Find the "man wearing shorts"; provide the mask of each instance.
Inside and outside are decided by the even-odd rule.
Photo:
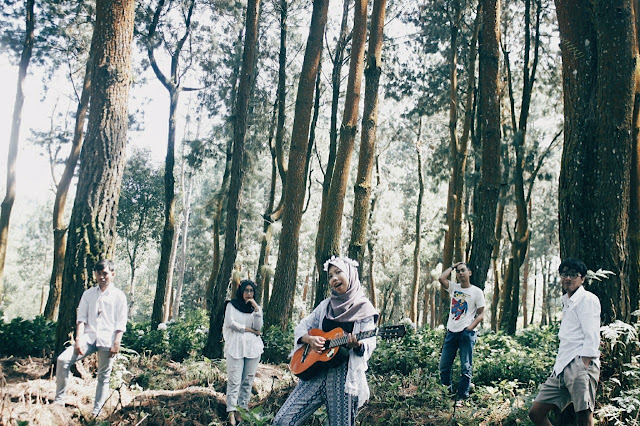
[[[587,272],[587,268],[583,261],[568,258],[560,264],[559,270],[562,286],[565,293],[563,297],[563,313],[559,333],[560,344],[552,374],[540,387],[540,391],[529,412],[529,416],[536,425],[551,425],[546,415],[556,406],[562,411],[573,401],[577,425],[593,425],[593,414],[596,390],[600,372],[599,354],[600,332],[600,301],[594,294],[584,289],[583,285]]]

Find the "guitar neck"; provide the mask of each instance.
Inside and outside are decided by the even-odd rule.
[[[329,348],[331,348],[346,345],[348,340],[347,334],[345,336],[335,339],[330,340]],[[359,340],[371,337],[377,335],[377,329],[361,332],[356,334],[356,339]]]

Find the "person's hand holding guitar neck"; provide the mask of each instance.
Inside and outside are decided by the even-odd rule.
[[[321,336],[313,336],[306,334],[300,339],[302,343],[310,344],[311,349],[319,353],[324,352],[325,348],[326,339]],[[354,334],[349,333],[347,336],[347,342],[346,346],[351,349],[356,349],[360,347],[361,343],[359,342]]]

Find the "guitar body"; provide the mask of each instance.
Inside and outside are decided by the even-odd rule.
[[[290,370],[294,374],[305,381],[316,375],[321,370],[327,367],[322,364],[334,360],[340,351],[340,347],[327,348],[321,353],[311,350],[309,344],[304,344],[302,347],[295,351],[290,362]],[[328,341],[341,337],[346,333],[340,328],[336,328],[328,332],[324,332],[320,329],[312,329],[307,333],[312,336],[322,336]]]
[[[312,336],[321,336],[325,338],[325,349],[321,352],[316,352],[311,350],[309,344],[304,344],[302,347],[295,351],[290,362],[290,371],[303,380],[307,380],[313,377],[321,370],[339,365],[342,362],[348,358],[348,350],[344,347],[347,343],[347,336],[342,328],[336,328],[326,333],[320,329],[312,329],[307,333]],[[388,326],[377,329],[357,333],[356,337],[358,341],[374,336],[385,339],[405,336],[406,330],[404,325],[397,325],[395,326]]]

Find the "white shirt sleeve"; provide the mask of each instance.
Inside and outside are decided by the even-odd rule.
[[[584,342],[579,354],[580,356],[591,357],[599,357],[600,353],[599,349],[600,343],[600,304],[597,297],[589,297],[584,303],[584,310],[577,316],[584,333]]]
[[[246,326],[243,324],[237,321],[237,318],[235,318],[235,313],[238,312],[235,308],[231,303],[227,303],[223,327],[240,333],[244,333]]]
[[[263,312],[262,310],[259,306],[252,314],[252,328],[255,330],[259,331],[262,329],[263,325]]]
[[[119,295],[116,308],[116,314],[117,316],[115,324],[115,332],[120,331],[125,332],[127,323],[128,311],[128,307],[126,297],[123,292]]]
[[[84,291],[77,309],[77,322],[82,322],[88,324],[89,307],[88,294],[87,294],[91,289]]]
[[[294,351],[301,347],[303,344],[299,342],[301,337],[308,333],[308,331],[314,328],[320,328],[322,313],[326,306],[328,302],[321,302],[312,313],[300,321],[298,325],[294,328]]]

